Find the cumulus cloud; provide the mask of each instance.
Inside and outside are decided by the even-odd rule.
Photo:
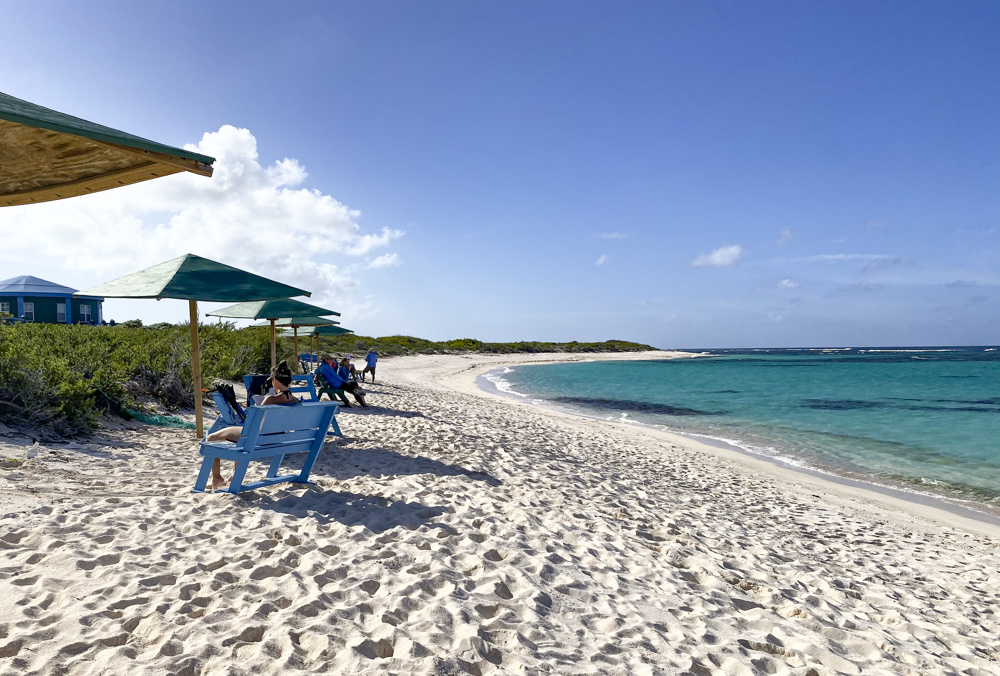
[[[780,246],[786,244],[792,240],[794,236],[790,229],[785,228],[780,232],[775,244]]]
[[[596,267],[597,266],[601,266],[605,264],[608,258],[609,257],[605,254],[606,255],[601,255],[595,262]]]
[[[359,225],[360,212],[315,189],[302,187],[309,174],[296,159],[286,158],[265,167],[258,162],[257,141],[249,130],[226,125],[215,132],[205,133],[200,143],[186,148],[216,157],[214,176],[210,179],[185,173],[84,197],[0,210],[0,231],[4,231],[4,260],[48,258],[72,269],[91,270],[108,280],[190,252],[313,291],[312,302],[322,305],[336,299],[338,309],[350,304],[357,291],[357,282],[347,277],[343,265],[388,245],[405,233],[384,227],[380,232],[364,232]],[[392,253],[379,255],[368,267],[375,269],[396,264],[399,260]],[[67,257],[68,249],[77,254]]]
[[[707,254],[700,254],[691,264],[695,266],[728,266],[734,264],[746,255],[741,245],[735,245],[723,246]]]

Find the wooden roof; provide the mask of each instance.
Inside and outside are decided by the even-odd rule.
[[[87,194],[185,171],[211,177],[214,158],[178,148],[165,145],[65,114],[0,93],[0,206],[22,205]]]

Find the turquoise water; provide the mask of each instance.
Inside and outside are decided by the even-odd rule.
[[[753,453],[773,457],[792,464],[862,480],[967,501],[994,513],[1000,506],[1000,349],[980,348],[925,349],[777,350],[713,351],[706,357],[660,361],[596,362],[520,366],[489,376],[500,388],[589,415],[661,426],[677,431],[701,434],[729,441]]]

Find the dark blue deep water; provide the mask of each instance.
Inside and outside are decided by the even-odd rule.
[[[596,362],[520,366],[489,374],[500,389],[586,414],[653,425],[724,439],[751,452],[798,465],[856,479],[967,501],[986,507],[1000,508],[1000,350],[990,347],[963,348],[808,350],[740,350],[707,352],[710,356],[662,361]]]

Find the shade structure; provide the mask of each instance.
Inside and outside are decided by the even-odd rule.
[[[211,177],[213,157],[162,144],[0,93],[0,206],[31,204],[97,192],[185,171]]]
[[[321,326],[313,328],[312,332],[313,334],[318,336],[323,335],[339,335],[347,333],[354,333],[354,331],[340,326]]]
[[[310,340],[310,347],[312,347],[312,341],[313,337],[318,338],[323,335],[339,335],[353,333],[353,330],[347,329],[343,327],[331,325],[320,325],[322,326],[304,327],[300,330],[296,329],[299,334],[304,336],[308,336]],[[286,330],[284,335],[288,335]]]
[[[322,317],[314,316],[282,318],[274,320],[274,327],[287,327],[289,326],[293,328],[294,351],[297,362],[299,358],[298,336],[300,327],[310,327],[339,324],[339,322]],[[270,321],[266,324],[256,324],[252,326],[262,326],[270,324]],[[310,339],[310,348],[311,346],[311,337]]]
[[[261,319],[269,320],[271,331],[271,363],[272,369],[276,364],[276,349],[275,322],[283,317],[335,315],[340,317],[340,313],[290,298],[279,298],[265,301],[240,303],[213,311],[208,315],[230,318]]]
[[[191,254],[185,255],[80,292],[74,295],[126,298],[162,298],[185,299],[189,301],[196,422],[196,432],[199,437],[203,434],[201,395],[202,388],[200,366],[197,301],[225,302],[282,298],[291,295],[307,295],[311,293],[249,272]]]

